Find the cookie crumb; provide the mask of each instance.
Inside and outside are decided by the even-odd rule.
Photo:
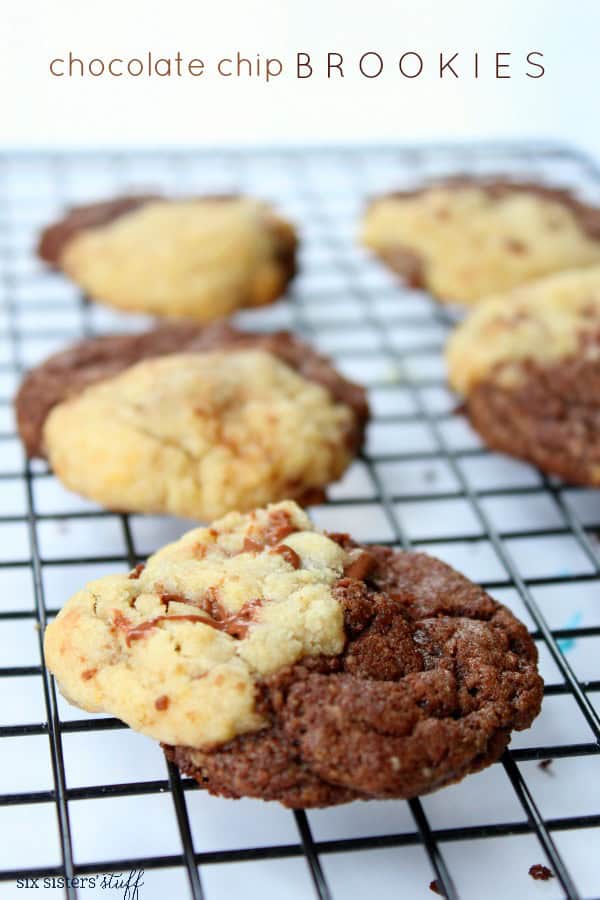
[[[550,768],[553,763],[553,759],[543,759],[538,764],[538,768],[545,772],[549,775],[554,775],[554,773]]]
[[[429,890],[441,896],[445,896],[437,880],[430,881]]]
[[[547,881],[550,879],[555,877],[553,872],[546,866],[541,864],[533,864],[529,870],[529,874],[534,880]]]

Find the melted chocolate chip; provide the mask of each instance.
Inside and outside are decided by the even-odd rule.
[[[264,549],[264,545],[257,541],[249,537],[245,537],[242,548],[242,552],[256,553],[260,553]]]
[[[345,577],[364,581],[376,567],[376,561],[374,557],[367,552],[363,552],[345,568],[344,573]]]
[[[300,568],[301,564],[301,560],[298,554],[292,548],[285,544],[280,544],[280,545],[272,549],[270,553],[281,555],[289,565],[296,569]]]
[[[244,639],[250,626],[255,621],[258,610],[262,607],[262,600],[254,599],[247,601],[237,613],[230,613],[224,610],[219,602],[217,592],[212,588],[198,603],[179,595],[163,594],[160,599],[166,606],[170,602],[184,603],[206,611],[208,615],[189,614],[185,615],[169,615],[163,614],[138,623],[133,623],[119,610],[115,610],[113,616],[113,626],[125,634],[125,642],[129,648],[134,641],[144,638],[162,622],[184,621],[201,623],[238,639]]]
[[[298,530],[292,520],[290,513],[286,510],[276,510],[269,514],[267,523],[260,534],[266,546],[273,546],[280,543],[284,538]]]

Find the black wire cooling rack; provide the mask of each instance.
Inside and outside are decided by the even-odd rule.
[[[0,154],[0,479],[3,499],[0,520],[0,771],[0,897],[29,896],[24,879],[37,879],[43,896],[124,897],[126,879],[138,877],[140,900],[161,897],[357,898],[372,890],[379,897],[432,897],[430,883],[447,898],[592,898],[600,895],[599,845],[600,631],[600,498],[597,492],[567,487],[525,465],[487,452],[462,420],[445,385],[442,349],[454,315],[420,292],[406,290],[356,245],[357,221],[367,196],[450,171],[503,172],[570,186],[592,200],[600,200],[600,175],[587,158],[559,146],[515,146],[57,153]],[[43,271],[33,256],[36,232],[66,204],[148,187],[181,194],[241,189],[273,200],[297,222],[302,236],[301,271],[287,298],[267,309],[239,314],[241,324],[261,329],[292,327],[332,356],[344,372],[369,386],[374,415],[365,452],[323,505],[312,510],[318,525],[351,532],[361,540],[424,548],[462,569],[514,609],[528,624],[540,648],[546,691],[543,714],[531,730],[517,737],[499,765],[421,801],[353,804],[330,811],[292,812],[258,802],[211,799],[164,761],[157,748],[115,720],[74,711],[59,695],[43,664],[42,629],[63,601],[88,579],[131,566],[190,525],[156,517],[116,516],[65,492],[44,465],[24,461],[12,424],[11,399],[23,369],[84,334],[141,327],[145,321],[87,303],[61,276]],[[556,876],[546,883],[531,880],[529,866],[546,864]]]

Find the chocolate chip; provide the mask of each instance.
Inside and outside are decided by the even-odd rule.
[[[242,552],[256,553],[260,553],[264,549],[264,545],[257,541],[249,537],[245,537],[242,548]]]
[[[363,552],[345,568],[344,573],[345,577],[364,581],[374,569],[376,566],[376,561],[374,557],[367,552]]]
[[[281,555],[289,565],[296,569],[300,568],[301,562],[299,555],[292,548],[285,544],[280,544],[280,545],[272,549],[270,553]]]

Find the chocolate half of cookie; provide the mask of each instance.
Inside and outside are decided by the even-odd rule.
[[[56,405],[78,394],[87,387],[112,377],[143,360],[178,353],[198,353],[220,350],[258,349],[272,354],[309,380],[318,383],[328,390],[334,400],[351,408],[354,414],[354,426],[348,436],[349,447],[355,452],[362,445],[365,427],[369,414],[366,393],[362,387],[342,377],[327,359],[318,354],[308,345],[291,334],[283,331],[267,334],[244,332],[224,323],[202,326],[190,323],[178,323],[164,326],[138,335],[109,335],[85,340],[51,357],[27,375],[16,396],[15,406],[19,431],[29,457],[44,456],[43,429],[47,416]]]
[[[534,463],[541,469],[571,482],[594,485],[600,483],[600,272],[600,265],[563,272],[525,285],[517,290],[489,298],[458,326],[450,337],[446,351],[450,384],[463,397],[462,409],[490,447]]]
[[[547,473],[556,475],[573,484],[600,485],[600,360],[585,356],[583,341],[581,354],[544,364],[531,359],[522,361],[518,366],[510,365],[512,381],[507,383],[501,375],[507,366],[499,366],[472,389],[464,404],[464,410],[471,423],[491,448],[528,461]]]
[[[332,590],[344,613],[345,647],[339,655],[306,658],[260,681],[257,703],[268,726],[212,748],[165,746],[166,756],[211,793],[232,798],[247,796],[276,801],[291,807],[317,807],[370,798],[410,798],[459,780],[497,760],[510,740],[510,732],[528,727],[540,710],[543,685],[537,671],[535,646],[524,626],[510,612],[446,564],[420,553],[398,552],[382,547],[359,547],[345,536],[335,535],[335,540],[362,551]]]

